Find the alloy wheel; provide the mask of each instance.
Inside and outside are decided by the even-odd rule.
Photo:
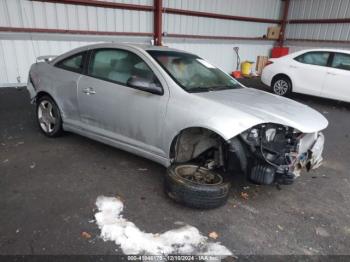
[[[288,82],[286,80],[280,79],[281,80],[277,80],[274,84],[273,89],[275,94],[282,96],[286,94],[288,92],[289,86]]]
[[[38,118],[41,129],[46,133],[51,133],[54,129],[57,121],[54,113],[53,106],[50,101],[46,100],[42,100],[39,105],[38,108]]]

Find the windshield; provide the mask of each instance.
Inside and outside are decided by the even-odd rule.
[[[237,81],[203,59],[197,56],[191,54],[173,51],[163,51],[149,50],[148,52],[167,72],[182,88],[189,92],[198,92],[215,91],[227,89],[234,89],[242,87]]]

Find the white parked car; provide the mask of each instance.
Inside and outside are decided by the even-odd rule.
[[[305,94],[350,102],[350,51],[345,50],[325,49],[311,49],[297,52],[291,54],[277,59],[270,59],[268,64],[263,70],[261,79],[263,83],[271,87],[274,94],[285,96],[293,92]]]

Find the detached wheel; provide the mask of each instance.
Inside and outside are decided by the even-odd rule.
[[[292,89],[292,84],[289,78],[285,77],[278,77],[273,81],[272,86],[272,90],[274,94],[281,96],[287,96],[291,93]]]
[[[178,202],[190,207],[204,209],[209,209],[218,207],[226,203],[229,193],[230,183],[224,181],[223,177],[217,173],[196,165],[190,164],[185,164],[181,165],[176,165],[168,168],[165,179],[165,189],[168,196],[177,202]]]
[[[40,129],[46,136],[51,137],[56,137],[62,135],[63,131],[62,126],[62,120],[60,112],[58,107],[54,101],[48,96],[43,96],[38,99],[36,108],[36,112],[38,124]]]

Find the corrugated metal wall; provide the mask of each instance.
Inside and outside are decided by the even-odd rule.
[[[344,50],[350,50],[350,46],[347,44],[341,44],[327,43],[323,43],[305,42],[290,42],[292,41],[288,42],[289,41],[286,42],[289,48],[291,53],[307,49],[322,48],[334,48]]]
[[[224,20],[220,19],[178,15],[165,13],[163,16],[163,32],[170,34],[201,35],[220,36],[253,37],[261,37],[267,33],[267,28],[277,24],[260,23]],[[235,70],[236,66],[236,56],[232,48],[236,46],[240,48],[240,55],[242,60],[256,61],[257,55],[269,55],[271,49],[274,43],[271,41],[223,41],[203,40],[187,40],[181,41],[177,39],[164,38],[165,43],[172,47],[185,50],[196,53],[228,72]],[[163,5],[167,8],[174,8],[186,10],[206,12],[230,15],[251,17],[273,19],[280,19],[282,4],[281,0],[178,0],[164,0]]]
[[[0,27],[13,27],[78,30],[121,32],[140,32],[153,33],[153,16],[152,12],[127,10],[55,3],[36,2],[25,0],[0,0]],[[151,37],[130,37],[73,35],[53,34],[25,33],[8,33],[2,32],[0,35],[0,86],[17,85],[14,83],[20,83],[25,84],[27,80],[27,76],[30,65],[35,62],[35,58],[41,55],[51,54],[56,55],[60,54],[80,46],[102,41],[143,42],[143,43],[150,42]],[[136,4],[153,5],[153,0],[139,0],[117,1],[110,0],[110,2],[122,2]]]
[[[211,62],[212,64],[217,66],[227,72],[231,72],[236,69],[236,56],[233,50],[233,46],[239,47],[239,53],[242,60],[255,61],[258,55],[268,55],[272,47],[271,42],[261,43],[262,42],[256,43],[239,41],[235,43],[216,42],[204,41],[201,43],[196,42],[176,43],[169,43],[169,46],[180,49],[195,53]]]
[[[290,4],[289,15],[289,19],[321,19],[344,18],[350,18],[350,0],[292,0]],[[286,39],[302,39],[325,40],[333,40],[342,41],[346,40],[350,41],[350,23],[342,24],[288,24],[286,34]]]
[[[267,27],[274,24],[264,24],[251,22],[233,21],[218,19],[200,17],[186,16],[170,14],[164,14],[163,17],[164,32],[171,34],[184,34],[195,35],[200,34],[204,35],[223,36],[257,37],[262,37],[266,32]],[[265,0],[263,1],[255,0],[177,0],[164,0],[164,7],[207,12],[230,15],[253,17],[259,18],[276,19],[280,19],[281,0]]]
[[[153,13],[145,11],[133,11],[98,7],[27,1],[29,0],[0,0],[0,27],[17,27],[55,29],[121,32],[134,32],[153,33]],[[101,41],[134,42],[150,43],[152,37],[108,36],[26,33],[9,33],[1,32],[0,37],[0,86],[7,86],[18,82],[25,83],[30,65],[34,62],[37,56],[50,54],[57,55],[79,46]],[[235,41],[199,40],[164,38],[164,44],[200,54],[229,73],[235,68],[234,46],[240,46],[242,60],[256,60],[256,55],[267,55],[272,47],[273,41]],[[169,14],[163,13],[163,31],[167,33],[188,34],[198,34],[222,36],[235,36],[260,37],[266,33],[267,28],[270,24],[265,24],[196,17]],[[175,8],[224,14],[274,19],[279,19],[281,0],[164,0],[164,7]],[[112,2],[118,2],[134,4],[153,5],[153,0],[108,0]]]
[[[26,84],[28,72],[31,64],[35,62],[36,57],[46,54],[60,54],[77,47],[89,44],[91,42],[65,41],[56,41],[48,40],[50,41],[36,40],[0,40],[0,86],[15,86],[19,83]]]
[[[55,3],[35,2],[24,0],[0,0],[0,26],[39,28],[78,30],[126,32],[153,32],[153,17],[152,12],[124,10],[89,6],[73,5]],[[153,5],[153,0],[128,0],[127,3],[136,4]],[[122,2],[124,1],[109,1],[112,2]]]

